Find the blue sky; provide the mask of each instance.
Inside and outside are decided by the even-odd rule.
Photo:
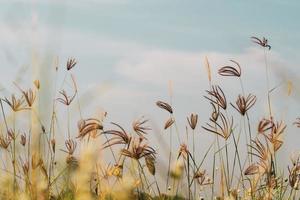
[[[254,1],[202,1],[162,0],[158,1],[134,0],[83,0],[71,1],[49,0],[0,0],[0,51],[1,69],[0,82],[5,89],[2,95],[7,95],[14,87],[11,82],[16,78],[24,85],[27,79],[38,77],[50,85],[53,80],[53,60],[59,57],[59,66],[63,67],[68,57],[75,57],[79,63],[73,71],[77,78],[85,114],[87,116],[99,109],[108,111],[110,120],[120,122],[125,126],[138,116],[145,115],[152,119],[158,126],[162,126],[161,119],[167,118],[153,104],[158,100],[168,100],[168,82],[172,80],[174,92],[173,102],[180,121],[184,122],[191,111],[199,113],[202,125],[207,119],[209,112],[208,103],[202,98],[208,86],[207,77],[203,63],[204,57],[208,56],[215,77],[219,66],[230,64],[229,60],[234,59],[242,64],[246,91],[260,95],[257,107],[253,109],[253,121],[257,122],[259,118],[266,115],[265,108],[265,82],[263,56],[263,51],[250,41],[251,36],[265,37],[269,39],[272,49],[267,55],[272,69],[271,86],[283,83],[275,95],[274,102],[279,118],[286,117],[288,124],[297,117],[300,106],[297,103],[299,99],[298,90],[300,72],[298,68],[299,59],[300,27],[298,22],[300,2],[295,0],[285,1],[276,0]],[[233,99],[241,91],[235,80],[219,78],[213,79],[218,83],[224,81],[226,91]],[[286,80],[291,80],[294,86],[292,96],[286,97]],[[291,139],[296,130],[292,129]],[[296,148],[297,144],[292,143],[291,146]]]

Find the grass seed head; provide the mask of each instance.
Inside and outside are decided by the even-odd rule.
[[[162,101],[158,101],[157,100],[156,105],[162,109],[166,110],[167,111],[171,114],[173,113],[173,110],[171,106],[167,103]]]
[[[187,117],[187,120],[192,130],[193,129],[194,130],[196,128],[198,120],[198,115],[193,113],[189,116],[191,117]]]
[[[232,62],[237,66],[237,68],[230,66],[225,66],[219,69],[218,72],[221,76],[227,76],[240,77],[241,75],[241,68],[239,63],[233,60],[229,60]]]

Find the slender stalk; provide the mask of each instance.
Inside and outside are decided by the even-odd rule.
[[[195,132],[193,128],[192,132],[193,138],[193,147],[192,145],[193,151],[193,159],[196,160],[195,155]],[[194,198],[196,198],[196,189],[197,191],[196,183],[194,183]],[[196,173],[195,169],[194,171],[194,175]]]
[[[267,92],[267,97],[268,103],[269,113],[270,119],[272,116],[271,102],[270,95],[270,82],[268,65],[266,53],[266,49],[264,47],[264,56],[265,66],[266,76]]]
[[[170,148],[169,152],[168,167],[167,176],[166,187],[166,191],[168,191],[169,183],[170,176],[170,172],[171,168],[170,170],[171,165],[172,153],[172,144],[173,146],[172,141],[172,127],[170,127],[169,138],[169,148]]]

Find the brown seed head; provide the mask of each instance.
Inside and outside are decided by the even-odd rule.
[[[142,135],[146,135],[147,133],[147,131],[151,130],[151,128],[144,125],[149,121],[142,118],[141,118],[137,120],[135,120],[132,124],[133,130],[141,137],[145,137]]]
[[[269,151],[257,137],[255,140],[252,140],[252,144],[248,146],[250,146],[250,147],[253,151],[249,153],[259,158],[261,162],[266,162],[269,157]]]
[[[117,126],[119,130],[115,130],[113,129],[105,131],[102,132],[102,134],[109,136],[113,136],[107,140],[103,145],[104,147],[102,148],[106,148],[114,145],[121,144],[126,144],[128,147],[131,141],[131,136],[126,132],[124,128],[123,128],[119,125],[115,123],[111,123],[116,126]]]
[[[23,105],[25,100],[22,98],[24,97],[16,98],[14,94],[11,95],[11,100],[10,100],[7,98],[3,99],[3,101],[7,103],[11,108],[14,112],[16,112],[27,109],[25,106],[26,105]]]
[[[13,129],[9,129],[7,133],[11,140],[16,140],[17,135]]]
[[[230,121],[221,113],[219,114],[220,118],[219,116],[220,123],[219,121],[214,121],[211,117],[210,119],[210,123],[206,123],[207,127],[202,126],[203,129],[207,130],[207,131],[218,135],[222,137],[226,140],[228,139],[231,134],[233,130],[233,119],[232,117]]]
[[[33,104],[35,100],[36,96],[36,94],[30,89],[26,90],[28,91],[22,91],[22,92],[24,96],[28,106],[31,107],[32,107]]]
[[[165,123],[164,128],[165,130],[169,128],[171,125],[172,127],[172,125],[175,121],[171,116]]]
[[[61,97],[57,98],[58,101],[63,104],[69,106],[72,102],[74,99],[76,95],[76,91],[72,96],[68,96],[65,90],[63,90],[59,92],[61,95]]]
[[[153,175],[155,175],[156,170],[155,165],[155,158],[152,156],[146,156],[145,158],[145,162],[149,172]]]
[[[0,135],[0,147],[4,149],[7,149],[9,146],[11,142],[11,138],[8,136],[4,137],[6,136]]]
[[[248,166],[246,170],[244,171],[244,175],[248,176],[249,175],[254,175],[258,173],[259,171],[259,167],[255,164],[250,164],[252,165]]]
[[[213,108],[213,110],[211,114],[211,118],[215,123],[218,119],[219,115],[219,106],[214,104],[214,103],[211,102],[211,104]]]
[[[251,37],[252,41],[253,42],[261,46],[261,47],[268,48],[270,51],[271,47],[268,43],[268,40],[264,37],[261,39],[260,39],[256,37]]]
[[[133,141],[130,149],[125,148],[121,149],[121,154],[127,157],[129,157],[138,160],[143,157],[150,156],[154,159],[156,158],[155,153],[156,155],[156,151],[151,147],[147,144],[143,144],[143,140],[141,138],[137,138],[139,139],[133,140]]]
[[[16,83],[14,83],[19,90],[20,90],[24,97],[27,104],[29,108],[31,108],[35,100],[36,96],[36,95],[32,89],[24,90]]]
[[[232,62],[238,67],[236,68],[235,68],[231,66],[225,66],[219,69],[218,73],[222,76],[229,76],[240,77],[241,75],[241,68],[238,62],[237,62],[233,60],[229,60]]]
[[[171,114],[173,113],[173,109],[172,108],[169,104],[162,101],[157,101],[156,104],[157,106],[167,111]]]
[[[274,125],[273,119],[267,119],[265,118],[261,120],[260,121],[258,125],[258,133],[263,134],[267,131],[272,129]]]
[[[26,134],[25,133],[21,135],[20,145],[21,144],[23,146],[27,145],[26,144]]]
[[[209,97],[207,96],[203,96],[207,99],[212,103],[216,104],[225,110],[226,110],[227,106],[227,103],[225,95],[223,91],[220,87],[221,86],[212,86],[212,90],[210,91],[207,90],[206,92],[208,93]]]
[[[270,141],[273,146],[275,152],[279,150],[279,149],[282,145],[283,144],[283,140],[282,140],[281,136],[284,132],[285,128],[286,130],[286,126],[281,120],[280,122],[274,123],[274,125],[271,130],[271,131],[267,136],[268,140]]]
[[[22,169],[25,176],[28,176],[29,174],[29,162],[27,161],[22,164]]]
[[[37,78],[36,80],[33,81],[35,82],[33,82],[35,86],[39,91],[40,87],[40,82]]]
[[[244,116],[249,109],[255,104],[256,100],[256,96],[255,96],[251,94],[250,94],[246,97],[245,97],[241,95],[239,95],[237,100],[236,101],[236,106],[231,103],[231,104],[240,114]]]
[[[289,183],[292,188],[296,190],[299,190],[300,188],[300,170],[299,155],[297,158],[292,160],[292,164],[293,164],[291,168],[288,165],[289,177]]]
[[[73,139],[69,139],[65,141],[65,144],[67,151],[64,152],[66,152],[70,155],[73,155],[74,151],[75,152],[77,145],[76,141],[72,140]]]
[[[69,58],[67,62],[67,65],[66,66],[68,71],[72,69],[77,63],[75,59],[73,58]]]
[[[184,144],[184,143],[180,145],[179,153],[177,158],[179,158],[181,156],[185,159],[187,159],[188,156],[190,156],[190,153],[186,144]]]
[[[193,113],[192,113],[189,118],[187,116],[187,120],[192,130],[193,128],[193,131],[196,127],[198,120],[198,115]]]
[[[194,177],[193,178],[197,180],[197,181],[200,186],[211,184],[210,178],[208,176],[206,170],[198,170],[194,175]]]
[[[79,133],[77,137],[82,139],[83,138],[87,135],[95,137],[97,136],[97,132],[100,130],[101,131],[103,130],[103,126],[100,120],[93,118],[87,118],[89,119],[81,120],[78,123],[78,125]]]
[[[299,117],[295,119],[297,120],[293,123],[293,124],[297,126],[297,128],[300,128],[300,118]]]

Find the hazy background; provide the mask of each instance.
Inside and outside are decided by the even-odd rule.
[[[299,151],[300,132],[292,125],[296,117],[300,116],[299,95],[300,27],[298,22],[300,4],[297,0],[283,1],[276,0],[254,1],[192,1],[170,0],[159,1],[133,0],[79,0],[73,1],[51,0],[30,1],[22,0],[0,0],[0,73],[1,95],[6,96],[16,89],[12,83],[14,80],[25,87],[35,78],[41,79],[45,105],[49,104],[54,97],[52,92],[54,78],[53,74],[55,63],[58,63],[60,74],[57,84],[60,84],[65,73],[65,63],[69,57],[75,57],[79,63],[72,71],[76,77],[79,88],[80,101],[84,118],[104,110],[108,112],[108,121],[117,122],[129,129],[133,120],[143,115],[148,118],[157,129],[152,134],[151,138],[159,151],[164,151],[167,146],[162,146],[157,138],[167,139],[168,135],[159,131],[169,115],[155,106],[157,100],[169,101],[168,83],[172,81],[173,95],[173,105],[178,122],[182,140],[185,136],[186,117],[192,112],[198,113],[200,121],[196,133],[196,142],[200,152],[210,144],[211,135],[200,128],[208,119],[210,112],[209,104],[202,97],[208,87],[207,74],[203,63],[205,55],[209,59],[213,74],[213,82],[221,84],[227,95],[229,101],[235,101],[236,96],[241,93],[238,80],[231,78],[223,78],[217,75],[218,67],[230,64],[229,59],[237,60],[242,65],[242,76],[246,92],[256,94],[259,102],[250,111],[254,131],[259,120],[267,115],[266,98],[266,86],[263,50],[249,41],[251,36],[267,37],[272,48],[267,57],[272,72],[271,87],[281,84],[279,88],[272,93],[273,105],[277,120],[283,119],[289,126],[286,132],[286,142],[281,153],[283,159],[287,160],[290,151]],[[76,107],[72,111],[72,122],[74,126],[74,136],[79,115]],[[287,95],[287,81],[291,81],[293,85],[291,96]],[[47,111],[48,107],[44,107],[44,120],[47,127]],[[236,125],[240,119],[234,110],[230,108],[236,119]],[[59,116],[64,121],[64,113]]]

